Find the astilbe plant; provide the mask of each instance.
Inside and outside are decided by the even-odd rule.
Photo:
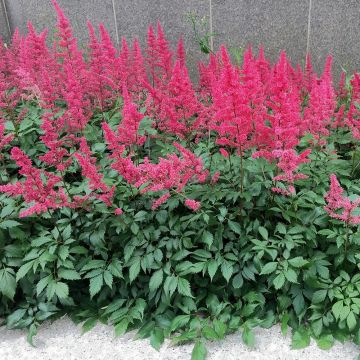
[[[312,335],[323,349],[331,346],[335,338],[360,340],[359,176],[360,172],[359,132],[360,75],[342,75],[339,89],[335,89],[331,73],[332,58],[328,57],[321,77],[316,74],[307,55],[304,71],[299,65],[294,68],[284,51],[272,66],[261,47],[258,54],[250,47],[244,52],[242,64],[233,64],[225,45],[199,65],[199,83],[194,83],[190,78],[182,37],[174,52],[160,24],[148,29],[146,50],[142,51],[136,38],[131,45],[124,37],[120,50],[113,44],[104,24],[97,29],[88,22],[89,42],[81,51],[68,19],[54,0],[58,21],[53,45],[49,46],[46,30],[38,34],[30,23],[27,36],[15,31],[11,44],[0,43],[0,205],[0,314],[9,328],[28,327],[30,342],[40,322],[67,311],[75,321],[85,321],[84,330],[90,329],[99,320],[113,324],[118,335],[131,328],[140,328],[139,337],[150,336],[152,345],[158,348],[165,337],[172,336],[175,343],[196,340],[193,359],[205,357],[203,339],[221,339],[228,333],[241,329],[244,342],[253,346],[252,328],[282,322],[283,331],[292,326],[294,349],[306,345]],[[346,197],[340,183],[348,190]]]

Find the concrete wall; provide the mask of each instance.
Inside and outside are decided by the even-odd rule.
[[[75,33],[83,43],[87,38],[86,20],[90,20],[95,24],[102,22],[106,25],[116,43],[124,35],[130,40],[136,36],[144,43],[148,24],[161,20],[170,41],[175,44],[178,37],[183,34],[191,66],[202,56],[193,37],[191,25],[186,15],[189,11],[194,11],[201,17],[205,16],[208,20],[208,27],[212,23],[215,50],[222,42],[229,46],[246,46],[249,42],[256,48],[261,44],[265,47],[266,53],[272,60],[276,59],[281,50],[285,49],[293,62],[303,63],[307,50],[310,50],[316,69],[321,70],[328,52],[334,55],[334,71],[338,74],[343,66],[350,71],[360,70],[360,11],[360,0],[150,0],[58,0],[58,2],[72,22]],[[29,19],[38,30],[55,25],[55,14],[50,0],[4,0],[12,32],[17,27],[26,32],[26,23]],[[8,38],[4,9],[0,5],[0,33],[4,38]]]

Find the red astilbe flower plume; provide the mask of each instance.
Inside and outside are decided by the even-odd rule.
[[[277,167],[283,172],[273,178],[273,180],[282,182],[285,188],[273,187],[271,191],[287,196],[295,193],[294,183],[296,180],[305,179],[309,176],[301,173],[296,173],[299,165],[310,161],[307,157],[312,151],[309,149],[298,155],[297,155],[295,150],[291,149],[287,150],[274,150],[272,155],[277,161]]]
[[[85,138],[83,136],[80,140],[80,151],[75,153],[74,156],[77,160],[82,170],[82,175],[89,180],[89,187],[92,192],[90,195],[86,196],[86,198],[93,196],[98,199],[104,202],[108,206],[112,206],[112,200],[115,189],[115,187],[110,188],[104,183],[103,179],[103,175],[99,173],[96,164],[96,158],[92,156],[92,152],[89,148]]]
[[[252,130],[250,109],[246,98],[244,89],[240,81],[240,70],[232,65],[226,48],[222,45],[221,50],[221,59],[222,63],[221,74],[218,80],[214,78],[212,80],[212,91],[211,95],[213,100],[213,105],[212,110],[214,115],[212,123],[210,124],[211,128],[217,132],[219,136],[217,142],[218,144],[237,148],[241,152],[249,146],[248,137]]]
[[[172,65],[172,60],[173,54],[169,47],[169,43],[165,37],[161,24],[158,21],[157,26],[157,35],[155,35],[154,30],[151,25],[148,30],[147,51],[147,60],[149,67],[154,87],[161,87],[165,85],[169,80],[171,75]]]
[[[348,225],[356,226],[356,225],[360,224],[360,215],[354,215],[353,212],[359,210],[360,201],[360,197],[354,201],[352,201],[347,197],[343,195],[344,189],[340,185],[337,179],[335,174],[330,174],[330,189],[328,193],[326,193],[325,198],[327,204],[324,208],[331,218],[340,220],[344,222]]]
[[[112,103],[113,97],[113,93],[112,89],[116,86],[111,78],[111,73],[112,69],[107,69],[112,66],[113,59],[109,58],[107,53],[97,38],[92,24],[88,21],[87,25],[89,30],[90,40],[89,46],[90,50],[89,74],[88,78],[89,84],[89,90],[96,102],[103,110],[109,102]]]
[[[152,88],[149,88],[150,93],[153,97],[153,109],[155,113],[155,118],[159,119],[158,123],[158,127],[163,131],[171,133],[183,138],[190,134],[194,130],[203,126],[201,114],[202,112],[202,106],[197,98],[188,74],[187,68],[182,66],[179,60],[177,60],[173,69],[172,75],[167,87],[167,90],[163,89],[163,91]]]
[[[136,104],[131,101],[130,96],[125,85],[123,88],[123,97],[124,103],[122,113],[122,119],[118,127],[118,136],[117,141],[126,146],[138,145],[142,145],[146,142],[146,137],[138,134],[140,124],[144,117],[144,115],[138,112]]]
[[[186,65],[186,55],[184,47],[183,37],[181,35],[180,37],[177,46],[177,51],[176,55],[177,59],[180,63],[181,67],[185,67]]]
[[[18,181],[13,184],[1,185],[0,188],[0,192],[6,193],[12,196],[22,196],[27,204],[30,204],[30,207],[20,212],[19,217],[25,217],[34,214],[40,214],[49,210],[50,209],[55,209],[70,205],[70,204],[64,190],[59,184],[62,180],[61,177],[55,175],[49,172],[33,167],[30,159],[18,147],[14,147],[11,151],[11,157],[16,163],[20,167],[19,174],[25,177],[25,181]]]
[[[300,97],[298,87],[291,80],[289,73],[290,64],[287,59],[285,52],[281,52],[279,61],[274,67],[269,84],[269,99],[266,104],[271,109],[272,113],[268,115],[268,119],[271,125],[268,129],[268,144],[265,145],[269,150],[268,154],[271,158],[271,150],[281,149],[283,150],[290,149],[297,145],[299,140],[301,119],[300,114],[301,114]]]
[[[329,136],[329,128],[336,106],[335,92],[332,83],[331,69],[332,59],[330,55],[327,59],[324,71],[319,81],[313,76],[311,90],[309,96],[309,104],[304,113],[304,120],[306,127],[306,131],[307,131],[314,135],[315,139],[321,143],[321,136]]]
[[[353,77],[350,82],[351,84],[351,100],[349,109],[344,124],[352,131],[352,135],[355,139],[360,140],[360,112],[358,108],[360,101],[360,74],[355,73]]]
[[[148,82],[144,60],[139,43],[138,39],[134,39],[132,49],[132,69],[131,73],[129,77],[129,85],[131,92],[135,93],[139,97],[141,92],[144,90],[143,87],[144,82]]]

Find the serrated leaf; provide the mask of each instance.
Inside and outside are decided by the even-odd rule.
[[[112,289],[113,281],[113,277],[110,271],[108,270],[106,270],[103,275],[104,275],[104,280],[107,286],[111,289]]]
[[[336,319],[340,319],[339,318],[341,314],[341,312],[343,308],[343,301],[341,300],[337,302],[332,306],[332,311]]]
[[[70,269],[66,269],[62,268],[58,270],[58,276],[61,278],[68,280],[80,280],[81,278],[80,274],[75,270]]]
[[[233,266],[230,262],[226,261],[223,261],[221,265],[221,271],[223,276],[226,280],[228,283],[233,273]]]
[[[90,284],[89,289],[91,299],[92,298],[98,293],[99,293],[103,285],[103,274],[100,274],[96,276],[91,278],[90,280]]]
[[[178,315],[173,319],[171,323],[170,330],[172,332],[181,328],[185,326],[190,320],[190,315]]]
[[[5,220],[0,223],[0,228],[3,229],[9,229],[14,227],[19,226],[22,224],[14,220]]]
[[[334,344],[334,337],[331,335],[322,335],[320,338],[316,339],[317,345],[318,345],[320,349],[325,350],[329,350]]]
[[[252,330],[246,326],[243,331],[242,334],[242,339],[247,346],[253,348],[255,344],[255,338],[254,334]]]
[[[34,346],[33,339],[37,334],[37,328],[36,324],[32,323],[29,328],[28,331],[27,335],[27,339],[28,343],[32,346]]]
[[[57,282],[55,285],[55,293],[58,298],[63,299],[67,298],[69,294],[69,288],[67,284],[62,282]]]
[[[309,262],[306,260],[302,258],[304,257],[294,257],[296,258],[289,259],[288,262],[294,267],[300,268],[306,265]]]
[[[32,261],[26,263],[22,265],[19,269],[16,274],[16,280],[17,282],[25,276],[30,270],[32,268],[35,261],[36,260],[32,260]]]
[[[97,319],[95,318],[89,318],[83,323],[82,328],[82,334],[83,334],[89,331],[94,328],[97,323]]]
[[[326,289],[323,289],[315,291],[312,297],[312,302],[313,304],[317,304],[323,302],[325,299],[327,294],[327,290]]]
[[[293,269],[289,268],[285,271],[284,272],[285,276],[287,280],[293,283],[297,283],[297,275],[295,271]]]
[[[262,267],[262,269],[260,275],[265,275],[273,273],[276,269],[278,264],[277,262],[270,262],[266,264]]]
[[[202,341],[198,340],[197,340],[192,351],[191,360],[204,360],[206,359],[207,351],[205,346]]]
[[[214,238],[213,234],[208,231],[204,231],[202,237],[202,242],[206,244],[210,250],[212,243],[213,245]]]
[[[150,343],[152,347],[158,351],[160,350],[160,348],[164,341],[164,334],[163,330],[157,327],[158,328],[153,329],[151,333],[150,339]]]
[[[185,296],[192,297],[190,284],[189,281],[183,278],[179,277],[178,280],[177,285],[177,289],[179,293]]]
[[[174,276],[168,276],[165,281],[164,284],[164,290],[167,295],[167,296],[171,297],[175,291],[177,287],[178,282],[178,278]]]
[[[14,275],[14,271],[11,269],[5,269],[7,268],[0,270],[0,293],[1,293],[8,298],[12,300],[15,294],[16,286],[16,280]]]
[[[350,311],[346,319],[346,322],[349,329],[351,331],[356,327],[357,323],[356,317],[355,316],[353,312],[351,311]]]
[[[134,281],[135,278],[139,275],[140,271],[140,258],[136,258],[136,259],[130,267],[129,270],[129,277],[130,283]]]
[[[210,260],[209,264],[208,262],[207,269],[211,280],[211,282],[218,268],[218,265],[216,260]]]
[[[237,289],[241,288],[244,283],[243,277],[242,277],[241,273],[239,273],[233,277],[232,282],[232,286],[236,289]]]
[[[153,274],[150,279],[149,284],[149,290],[152,291],[153,291],[159,288],[163,281],[163,271],[164,270],[160,269],[153,273]]]
[[[233,221],[229,220],[228,219],[228,224],[230,229],[237,234],[241,235],[241,226],[237,223]]]
[[[276,290],[278,290],[283,287],[283,286],[285,282],[285,277],[283,273],[282,272],[278,274],[273,281],[273,284]]]
[[[123,335],[126,331],[128,327],[130,321],[125,318],[120,321],[120,322],[115,325],[115,336],[119,336]]]
[[[53,279],[51,275],[47,275],[49,276],[44,277],[37,283],[36,288],[37,295],[39,296],[41,293],[46,287]]]
[[[268,233],[267,229],[261,226],[258,229],[259,232],[262,237],[266,240],[268,240]]]
[[[292,349],[301,349],[306,347],[309,346],[310,342],[310,337],[309,332],[304,329],[300,329],[295,331],[292,337],[292,344],[291,342]]]

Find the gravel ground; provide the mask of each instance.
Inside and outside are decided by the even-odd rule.
[[[7,330],[0,327],[0,360],[7,360],[122,360],[186,360],[191,358],[192,345],[186,345],[174,347],[166,340],[159,353],[151,347],[148,340],[132,340],[133,334],[130,333],[118,338],[114,338],[113,328],[99,324],[91,331],[81,336],[79,327],[72,323],[69,318],[65,317],[52,323],[43,324],[35,340],[36,348],[31,347],[26,341],[25,331],[16,330]],[[256,329],[256,347],[250,351],[242,342],[239,334],[228,335],[225,340],[218,342],[211,342],[207,344],[209,360],[295,360],[299,359],[310,360],[356,360],[360,351],[359,347],[351,343],[342,344],[338,342],[328,351],[322,351],[313,341],[310,346],[301,350],[290,350],[290,336],[283,337],[279,326],[275,326],[270,329]]]

